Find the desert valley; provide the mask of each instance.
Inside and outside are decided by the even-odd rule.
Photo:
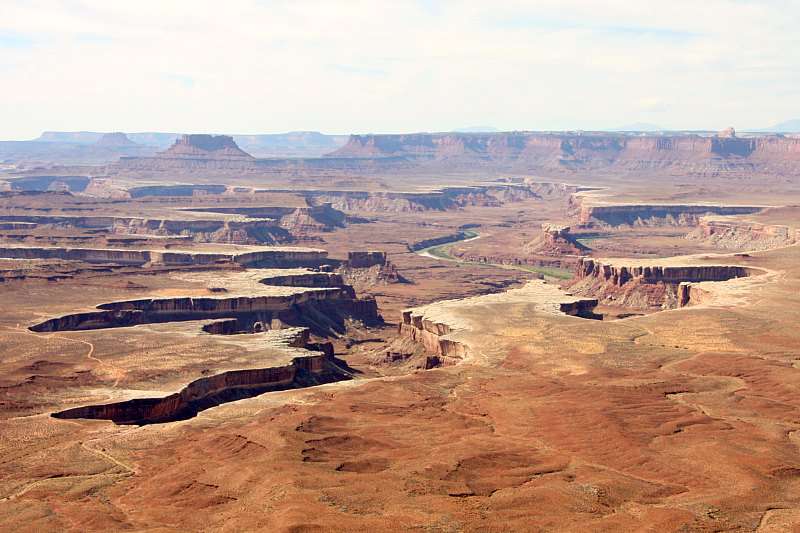
[[[36,141],[0,144],[0,450],[0,522],[5,530],[268,531],[789,531],[800,522],[800,295],[800,136],[741,132],[510,132],[328,136],[316,133],[252,136],[49,132]]]

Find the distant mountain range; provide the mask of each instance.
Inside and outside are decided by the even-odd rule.
[[[256,156],[306,156],[320,155],[334,150],[344,145],[347,141],[349,135],[328,135],[317,132],[304,131],[273,134],[232,135],[236,143],[244,150]],[[98,143],[105,134],[101,132],[91,132],[87,131],[69,132],[46,131],[32,142],[52,142],[91,145]],[[139,145],[149,146],[161,149],[165,149],[171,146],[181,134],[169,132],[135,132],[126,134],[129,140]]]

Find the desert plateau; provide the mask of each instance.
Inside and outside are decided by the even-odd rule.
[[[377,3],[357,9],[345,2],[264,5],[244,0],[230,11],[206,2],[138,5],[87,1],[71,11],[54,2],[44,10],[15,1],[0,29],[0,68],[8,71],[8,115],[0,144],[0,531],[19,532],[328,532],[800,532],[800,120],[763,128],[733,128],[729,123],[762,124],[793,111],[796,37],[781,21],[800,21],[800,11],[725,0],[691,10],[680,0],[653,19],[653,2],[480,3],[468,2]],[[603,128],[627,119],[670,123]],[[452,121],[501,125],[453,129]],[[762,37],[782,39],[778,54]],[[37,61],[55,70],[25,70]],[[50,80],[47,94],[32,79]]]

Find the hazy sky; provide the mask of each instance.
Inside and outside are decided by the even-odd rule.
[[[594,129],[645,121],[672,128],[760,127],[800,116],[800,1],[762,0],[664,0],[392,1],[152,0],[0,0],[0,139],[33,138],[42,130],[153,131],[248,133],[312,130],[335,133],[417,131],[444,131],[466,126],[487,125],[503,129]]]

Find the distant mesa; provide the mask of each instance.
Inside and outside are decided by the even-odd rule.
[[[729,127],[725,129],[720,131],[717,136],[721,138],[735,138],[736,136],[736,132],[734,128],[733,127]]]
[[[178,137],[174,144],[168,149],[157,155],[162,158],[192,158],[211,159],[255,159],[251,155],[240,149],[231,136],[223,135],[195,134],[186,134]]]
[[[44,131],[38,138],[34,139],[34,142],[68,143],[77,144],[95,144],[102,138],[103,134],[96,132],[78,131],[74,132]]]
[[[104,133],[95,143],[97,146],[118,147],[131,147],[138,146],[138,144],[132,141],[125,133],[120,132]]]

